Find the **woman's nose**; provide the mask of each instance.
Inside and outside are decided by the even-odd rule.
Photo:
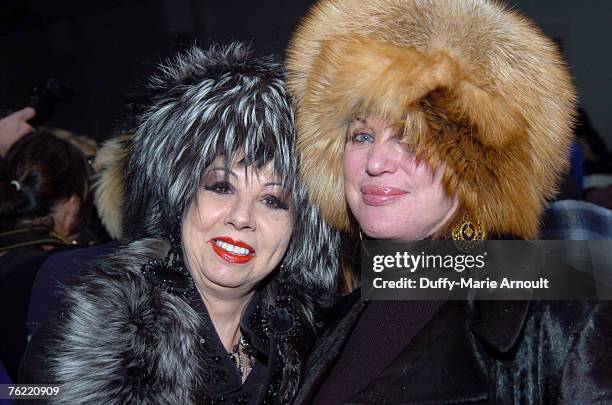
[[[397,152],[388,147],[387,145],[374,143],[368,152],[366,168],[367,173],[372,176],[378,176],[387,173],[394,173],[397,169]]]
[[[245,201],[237,199],[231,207],[226,217],[226,224],[232,226],[237,230],[254,230],[256,229],[253,211],[253,204],[249,201]]]

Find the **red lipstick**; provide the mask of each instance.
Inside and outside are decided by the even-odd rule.
[[[214,252],[221,258],[229,263],[240,264],[246,263],[256,257],[254,248],[242,241],[225,236],[213,237],[209,242]],[[236,252],[235,247],[245,249],[249,252],[244,253]],[[228,250],[231,249],[235,251]]]
[[[403,190],[393,187],[389,186],[381,186],[367,185],[361,187],[362,198],[364,202],[368,205],[378,206],[387,204],[391,203],[404,196],[407,192]]]

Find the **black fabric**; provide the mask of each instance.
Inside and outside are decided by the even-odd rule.
[[[342,351],[335,366],[314,400],[314,404],[327,404],[344,402],[366,387],[403,349],[431,318],[444,302],[442,301],[375,301],[367,304],[359,321]],[[364,363],[369,366],[363,368]]]
[[[219,361],[214,361],[216,370],[215,375],[222,377],[217,380],[207,382],[206,387],[209,402],[217,401],[253,403],[262,403],[265,399],[273,372],[271,365],[269,355],[276,359],[276,353],[265,340],[248,326],[252,318],[259,317],[257,311],[260,299],[258,293],[248,304],[241,318],[240,325],[242,333],[246,336],[249,343],[255,348],[257,352],[253,368],[243,383],[238,372],[236,365],[232,362],[219,337],[215,330],[207,310],[199,294],[194,294],[191,305],[205,321],[206,327],[202,332],[201,340],[205,346],[208,357]]]
[[[399,355],[360,391],[344,402],[351,403],[417,403],[421,404],[458,403],[524,404],[581,403],[612,404],[612,302],[546,301],[447,301],[401,351]],[[364,304],[353,296],[352,305],[343,318],[320,338],[307,366],[309,372],[295,402],[301,404],[310,404],[329,376],[352,332],[357,327],[373,326],[362,316]],[[360,370],[367,369],[370,365],[363,362]],[[378,344],[384,344],[381,336]]]
[[[32,292],[29,304],[27,320],[28,331],[30,335],[34,333],[39,325],[53,318],[58,307],[62,289],[88,264],[96,261],[115,250],[119,245],[118,241],[89,247],[69,247],[53,253],[40,267],[32,286]]]
[[[49,230],[45,228],[24,228],[0,233],[0,358],[13,382],[17,378],[19,363],[26,347],[28,335],[26,325],[27,313],[33,282],[42,264],[53,252],[42,249],[42,246],[60,246],[64,243],[58,239],[49,236]]]
[[[40,267],[49,254],[35,246],[28,246],[12,250],[0,257],[0,268],[5,276],[0,285],[0,354],[2,362],[11,378],[16,381],[19,364],[27,343],[27,330],[26,326],[27,310],[33,282]]]
[[[58,339],[58,335],[57,320],[43,323],[32,336],[29,342],[19,367],[18,377],[16,381],[24,383],[51,384],[55,383],[50,372],[51,366],[50,360],[53,347],[52,343]]]

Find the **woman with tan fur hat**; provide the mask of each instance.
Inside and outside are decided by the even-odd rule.
[[[309,186],[311,198],[328,222],[341,231],[358,230],[369,238],[402,241],[429,239],[529,239],[536,236],[545,202],[554,194],[559,177],[566,168],[576,96],[569,75],[555,47],[528,20],[494,2],[483,0],[322,0],[310,12],[294,35],[288,54],[289,85],[297,104],[298,144],[301,151],[301,176]],[[600,403],[612,401],[612,375],[604,368],[611,364],[610,303],[502,301],[421,301],[364,303],[353,293],[337,311],[343,314],[320,341],[308,365],[310,371],[298,396],[298,403]]]

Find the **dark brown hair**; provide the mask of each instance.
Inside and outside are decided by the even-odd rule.
[[[76,195],[80,200],[79,224],[87,217],[90,202],[88,196],[90,171],[85,155],[71,143],[48,133],[33,133],[24,136],[10,148],[4,160],[0,178],[0,230],[4,231],[24,226],[40,226],[53,227],[52,212],[55,204]]]

